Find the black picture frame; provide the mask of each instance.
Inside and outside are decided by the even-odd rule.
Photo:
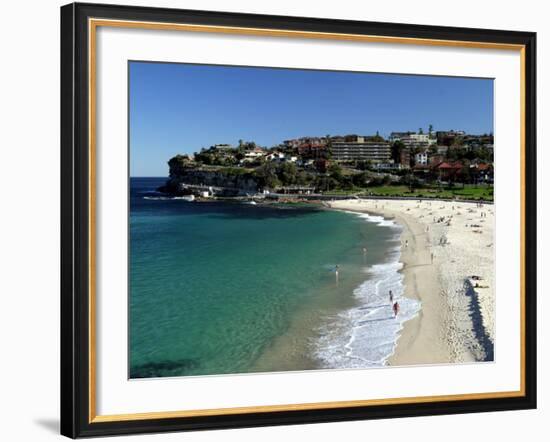
[[[536,408],[536,124],[536,33],[526,32],[322,19],[158,8],[72,3],[61,8],[61,434],[72,438],[123,434],[246,427],[449,414]],[[90,195],[88,142],[89,138],[89,31],[88,18],[98,18],[167,23],[180,23],[262,29],[274,29],[323,33],[334,33],[521,45],[524,49],[524,123],[524,211],[524,323],[524,395],[520,396],[350,407],[326,408],[315,410],[297,410],[191,417],[175,417],[96,422],[90,420],[90,348],[89,265],[90,247],[88,233],[90,223],[89,202]]]

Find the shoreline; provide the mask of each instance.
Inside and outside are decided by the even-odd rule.
[[[400,215],[393,218],[404,228],[401,235],[402,243],[400,261],[404,265],[400,271],[404,277],[404,296],[415,299],[421,302],[421,307],[418,313],[412,318],[404,323],[393,353],[387,360],[388,365],[392,366],[422,364],[433,364],[449,362],[451,357],[451,351],[441,333],[444,323],[441,313],[445,308],[440,295],[441,291],[441,285],[437,277],[438,269],[437,262],[432,263],[430,246],[424,227],[414,219],[405,215]],[[409,244],[408,248],[404,245],[407,240]],[[432,318],[428,322],[425,318]]]
[[[297,310],[287,331],[272,341],[256,362],[253,372],[273,371],[272,366],[285,367],[276,371],[290,371],[365,368],[382,366],[393,351],[403,323],[416,312],[418,303],[414,299],[400,300],[402,317],[395,321],[386,293],[388,289],[393,289],[397,300],[402,292],[402,282],[399,237],[385,230],[386,239],[378,244],[366,244],[373,247],[370,251],[370,275],[366,276],[365,261],[368,257],[362,252],[363,242],[353,246],[348,257],[351,262],[342,266],[343,278],[335,284],[332,277],[327,278],[324,285],[306,306]],[[371,219],[359,219],[358,226],[376,231],[378,225],[399,229],[399,236],[402,230],[396,223]],[[364,341],[363,337],[369,334],[379,342],[366,348],[361,345],[359,349],[356,344]],[[378,323],[394,335],[394,341],[388,341],[385,333],[380,333]],[[343,210],[333,210],[337,212],[345,212],[356,218],[360,213]],[[327,298],[328,302],[319,303],[319,294]],[[368,238],[377,238],[370,231]],[[386,241],[391,241],[392,245],[389,249]],[[383,288],[378,290],[381,279]],[[352,264],[358,267],[353,269]],[[350,270],[354,276],[349,275]]]
[[[400,262],[404,265],[401,271],[404,278],[404,296],[421,301],[421,309],[414,317],[404,322],[393,353],[387,360],[387,366],[395,366],[480,361],[493,359],[494,325],[494,301],[492,277],[492,239],[493,209],[473,203],[439,201],[399,200],[373,200],[335,201],[327,204],[328,208],[382,216],[396,221],[402,226]],[[475,287],[476,282],[471,279],[473,275],[480,278],[482,288]],[[480,238],[489,243],[479,251]],[[471,319],[474,315],[477,320],[475,324]],[[485,222],[482,227],[478,222]]]

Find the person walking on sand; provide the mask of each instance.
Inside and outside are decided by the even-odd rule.
[[[408,248],[408,240],[406,240],[405,243],[405,248]]]
[[[397,316],[399,312],[400,307],[397,301],[393,304],[393,307],[394,317],[398,317]]]
[[[394,305],[393,304],[393,295],[392,290],[389,290],[389,296],[390,304]]]

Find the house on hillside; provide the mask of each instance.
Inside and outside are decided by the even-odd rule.
[[[296,163],[298,167],[309,168],[314,166],[314,161],[316,160],[310,159],[298,159]]]
[[[479,162],[475,162],[470,165],[470,172],[472,179],[476,183],[493,183],[494,179],[494,168],[493,164],[489,163]]]
[[[420,165],[424,166],[428,164],[428,151],[424,149],[416,153],[414,157],[415,163],[415,165]]]
[[[454,162],[444,162],[438,165],[436,169],[437,174],[440,181],[454,181],[459,178],[462,173],[463,164],[459,160]]]
[[[253,162],[265,156],[265,152],[266,153],[264,149],[260,147],[256,147],[253,149],[245,152],[244,155],[243,162],[248,163]]]
[[[465,131],[459,131],[452,130],[448,131],[436,131],[436,141],[438,145],[443,145],[450,146],[455,143],[457,139],[461,139],[465,135]]]
[[[428,160],[428,164],[429,164],[431,168],[433,168],[442,163],[445,161],[445,155],[441,154],[433,154],[429,156]]]
[[[298,152],[300,156],[310,158],[322,158],[326,156],[327,151],[326,144],[319,142],[307,142],[303,143],[298,146]]]
[[[285,154],[281,152],[275,151],[266,155],[265,158],[268,161],[274,161],[281,162],[285,160]]]

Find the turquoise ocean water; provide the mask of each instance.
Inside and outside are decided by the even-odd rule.
[[[192,203],[160,196],[155,190],[165,178],[131,178],[130,210],[129,347],[130,378],[237,373],[378,365],[391,353],[401,322],[392,320],[389,304],[384,301],[388,289],[392,288],[398,297],[402,291],[398,260],[399,228],[394,224],[377,218],[321,209],[317,207],[280,207],[218,202]],[[413,315],[418,308],[412,301],[401,309]],[[340,269],[337,283],[334,271],[336,263]],[[377,320],[366,323],[368,317]]]

